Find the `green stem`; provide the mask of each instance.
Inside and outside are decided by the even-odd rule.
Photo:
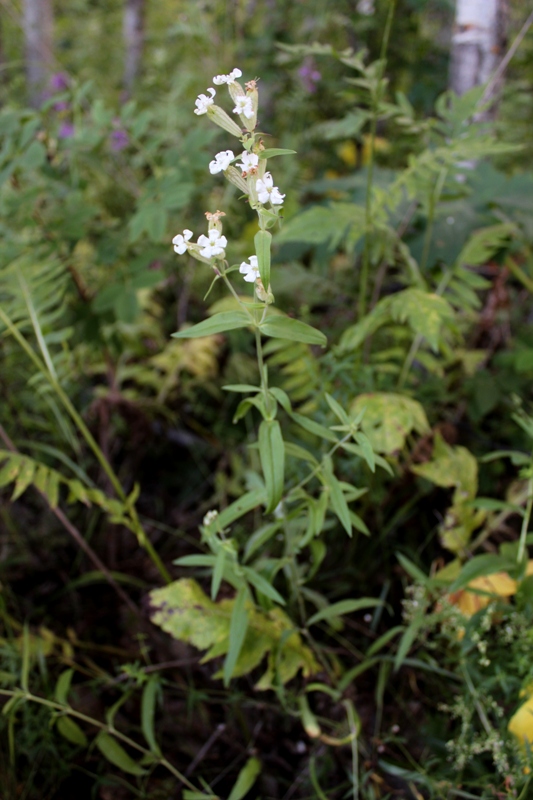
[[[358,304],[358,311],[359,321],[363,318],[366,312],[366,300],[370,262],[370,234],[373,228],[372,190],[375,155],[375,143],[379,110],[379,104],[381,100],[382,82],[385,66],[385,61],[396,4],[396,0],[390,0],[389,9],[380,52],[380,63],[376,80],[376,86],[372,94],[372,101],[371,105],[372,117],[370,132],[370,147],[367,176],[365,212],[365,240],[360,280]]]
[[[532,455],[530,466],[532,473],[528,481],[527,488],[527,500],[521,528],[517,558],[519,564],[523,559],[525,551],[527,534],[533,506],[533,453]]]
[[[197,791],[197,788],[165,758],[157,755],[151,751],[143,747],[133,740],[116,730],[114,726],[103,723],[76,710],[67,705],[61,704],[33,694],[29,691],[11,690],[0,689],[0,696],[15,698],[36,703],[75,718],[108,733],[126,744],[133,749],[141,753],[145,756],[149,756],[154,762],[162,766],[191,790]]]
[[[324,459],[332,457],[339,447],[340,447],[351,439],[351,434],[348,434],[330,448],[329,452],[325,454],[319,464],[311,471],[307,477],[303,479],[288,492],[285,499],[287,499],[291,494],[304,486],[315,476],[322,470]]]

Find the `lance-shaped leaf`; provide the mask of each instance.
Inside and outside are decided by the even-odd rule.
[[[324,346],[327,344],[327,337],[320,331],[307,324],[289,317],[279,316],[273,316],[267,318],[260,326],[261,333],[269,337],[286,339],[307,344],[314,344]]]
[[[283,493],[284,485],[284,471],[285,453],[283,440],[280,426],[277,420],[263,420],[259,429],[259,447],[260,457],[267,493],[267,503],[266,512],[268,513],[274,510],[280,501]]]
[[[109,762],[123,771],[129,774],[140,776],[145,774],[145,770],[131,758],[117,741],[109,734],[101,730],[95,740],[96,745],[102,754]]]
[[[322,477],[324,482],[328,489],[330,503],[332,509],[350,537],[352,534],[352,526],[349,508],[340,483],[334,474],[331,459],[326,456],[323,461],[324,467],[322,471]]]
[[[253,323],[250,317],[245,311],[232,311],[230,312],[221,312],[199,323],[181,331],[171,334],[175,338],[197,338],[225,332],[236,329],[246,327]]]
[[[262,151],[258,154],[260,159],[266,159],[271,158],[282,155],[296,154],[296,151],[290,149],[276,148],[270,148]]]
[[[261,230],[254,236],[254,241],[258,262],[258,266],[261,280],[266,291],[268,291],[270,283],[271,248],[272,235],[267,231]]]
[[[247,601],[249,597],[248,589],[245,586],[240,588],[234,600],[230,623],[228,649],[224,663],[223,671],[224,685],[228,686],[235,669],[240,654],[243,646],[248,627],[249,617],[249,611],[247,607]]]

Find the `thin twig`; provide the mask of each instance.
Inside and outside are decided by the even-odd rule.
[[[494,87],[502,76],[532,24],[533,24],[533,11],[532,11],[514,40],[508,51],[500,63],[494,74],[488,83],[483,94],[478,103],[479,105],[486,101],[490,96]]]
[[[73,525],[60,508],[53,508],[50,503],[45,493],[38,489],[36,490],[47,503],[52,512],[92,562],[95,567],[101,572],[109,583],[115,590],[119,596],[132,612],[139,616],[142,614],[139,609],[119,585],[112,575],[109,570],[102,562],[84,538],[78,529]],[[8,450],[14,453],[20,453],[15,446],[1,424],[0,425],[0,437]]]

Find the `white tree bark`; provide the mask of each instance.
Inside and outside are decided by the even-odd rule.
[[[25,43],[27,86],[30,105],[37,107],[42,103],[50,76],[53,68],[53,19],[52,0],[24,0],[23,7],[23,23]]]
[[[144,39],[144,20],[145,0],[125,0],[125,4],[123,20],[123,34],[125,46],[125,57],[124,84],[127,96],[130,95],[135,82],[139,75],[140,71]]]
[[[478,85],[486,83],[494,72],[501,57],[504,38],[505,0],[457,0],[454,30],[452,36],[452,43],[450,73],[450,88],[459,95]]]

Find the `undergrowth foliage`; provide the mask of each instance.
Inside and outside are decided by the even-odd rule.
[[[313,203],[299,210],[281,165],[296,155],[293,149],[271,146],[262,124],[259,78],[241,83],[241,69],[218,75],[196,99],[193,123],[180,121],[180,160],[173,154],[172,137],[161,119],[128,103],[117,118],[81,86],[64,94],[74,120],[84,113],[86,124],[65,149],[54,135],[53,99],[41,112],[0,113],[4,141],[0,177],[5,236],[0,252],[0,317],[3,365],[14,384],[3,403],[0,485],[31,510],[31,486],[96,568],[73,582],[72,590],[105,579],[131,614],[127,630],[139,626],[137,658],[107,645],[106,657],[119,659],[118,676],[97,667],[72,629],[63,638],[48,625],[22,623],[2,595],[0,697],[8,763],[14,771],[23,728],[47,727],[46,747],[53,752],[55,731],[78,760],[100,754],[137,796],[151,797],[152,788],[190,800],[244,797],[256,784],[267,797],[269,770],[256,733],[249,735],[220,794],[216,776],[195,769],[204,756],[203,743],[188,767],[184,749],[177,756],[165,725],[182,691],[183,719],[207,713],[206,699],[234,706],[243,700],[298,738],[293,755],[304,758],[301,796],[382,798],[397,790],[417,797],[527,797],[531,764],[533,565],[528,555],[533,494],[533,421],[519,395],[527,392],[533,346],[516,311],[508,313],[519,334],[501,369],[510,390],[497,393],[491,382],[501,343],[495,338],[503,280],[515,299],[532,293],[530,229],[509,200],[487,198],[487,158],[515,152],[477,120],[484,90],[440,97],[435,116],[420,123],[406,97],[388,98],[384,56],[392,18],[391,10],[381,59],[368,65],[363,54],[322,45],[283,47],[284,59],[330,60],[347,71],[346,116],[310,131],[330,142],[354,128],[367,148],[366,175],[315,182]],[[109,440],[110,409],[143,421],[152,436],[177,410],[191,425],[171,429],[175,439],[200,462],[206,439],[231,451],[213,477],[208,475],[190,514],[192,535],[169,555],[172,527],[148,518],[143,490]],[[104,567],[90,542],[99,525],[112,535],[122,530],[143,554],[143,579]],[[193,661],[209,691],[163,677],[148,654],[162,643],[170,651]],[[378,124],[414,142],[406,164],[396,171],[381,169],[377,157]],[[193,325],[179,308],[177,330],[169,340],[164,300],[176,269],[182,273],[182,298],[194,286]],[[422,737],[406,723],[422,692],[427,696]],[[171,240],[179,263],[169,266],[168,228],[178,211],[186,227]],[[498,407],[504,430],[477,428],[482,448],[471,430]],[[96,180],[98,159],[112,147],[111,172]],[[118,211],[109,184],[120,177],[125,197]],[[145,595],[145,615],[125,592],[135,586]],[[201,217],[194,210],[205,195],[220,200]],[[38,744],[28,735],[21,750],[29,763]],[[85,696],[102,688],[102,708],[92,709]],[[336,265],[330,275],[320,272],[328,258]],[[204,744],[207,752],[225,724]],[[130,162],[120,153],[131,145]]]

